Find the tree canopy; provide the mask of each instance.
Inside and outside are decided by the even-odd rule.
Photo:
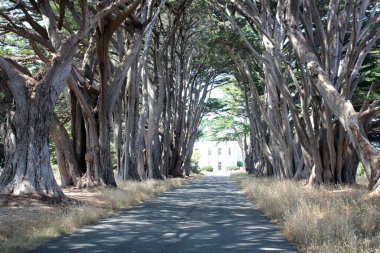
[[[318,2],[306,0],[256,1],[197,0],[115,1],[9,1],[0,3],[0,141],[4,146],[4,167],[0,176],[0,192],[17,195],[34,193],[58,196],[64,195],[53,178],[50,163],[49,138],[54,144],[63,186],[91,187],[98,186],[117,187],[114,175],[121,180],[163,179],[172,176],[189,175],[193,146],[200,134],[199,129],[207,130],[209,138],[220,140],[238,140],[245,152],[245,167],[252,173],[284,179],[307,179],[310,185],[327,184],[353,184],[356,179],[356,170],[360,161],[365,168],[370,190],[380,190],[380,157],[372,142],[379,137],[379,65],[380,7],[378,1],[330,1]],[[210,92],[217,87],[226,95],[218,99],[210,97]]]

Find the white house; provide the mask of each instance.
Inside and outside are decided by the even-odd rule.
[[[199,167],[202,167],[210,165],[214,168],[214,171],[221,171],[226,170],[226,167],[231,166],[236,166],[238,161],[243,161],[242,155],[242,151],[237,141],[228,141],[224,142],[212,141],[198,141],[200,142],[195,142],[194,149],[199,151],[200,155],[200,159],[198,163]]]

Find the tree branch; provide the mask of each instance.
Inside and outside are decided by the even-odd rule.
[[[7,83],[8,87],[11,92],[16,103],[22,106],[26,106],[27,104],[27,95],[26,84],[25,86],[26,81],[14,66],[13,64],[12,64],[4,58],[0,56],[0,69],[5,73],[9,80]]]

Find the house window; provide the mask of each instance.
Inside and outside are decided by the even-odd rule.
[[[231,148],[228,148],[228,155],[231,156]]]
[[[222,148],[218,148],[218,155],[222,155]]]
[[[222,162],[218,162],[218,170],[221,170],[222,168]]]
[[[208,150],[208,155],[211,156],[212,152],[210,148]]]

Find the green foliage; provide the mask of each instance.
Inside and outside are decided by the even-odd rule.
[[[204,128],[205,134],[205,138],[209,140],[220,141],[232,141],[237,140],[246,134],[248,130],[248,126],[244,123],[238,120],[239,119],[230,115],[222,115],[220,116],[203,120],[202,124]]]
[[[361,72],[364,73],[364,74],[366,81],[371,82],[380,82],[380,44],[378,47],[373,49],[368,55],[362,67]]]
[[[200,126],[197,130],[195,134],[196,135],[196,139],[198,139],[202,138],[205,134],[202,127]]]
[[[228,170],[235,171],[241,169],[237,166],[227,166],[226,169]]]
[[[58,163],[56,157],[56,148],[53,140],[51,139],[49,139],[49,143],[50,155],[50,163],[53,165],[57,165]]]
[[[193,150],[192,156],[191,159],[191,164],[190,169],[192,173],[199,174],[201,173],[201,169],[198,165],[198,163],[200,159],[201,155],[199,150]]]
[[[192,154],[191,161],[192,164],[195,164],[199,162],[200,158],[201,155],[199,150],[194,150]]]
[[[243,93],[242,89],[234,78],[231,78],[227,83],[226,81],[222,87],[221,85],[221,88],[225,95],[223,99],[222,97],[222,102],[223,102],[227,105],[226,108],[226,112],[227,112],[232,115],[239,116],[244,116],[246,115],[245,110],[245,105]]]
[[[358,176],[362,177],[366,175],[364,167],[362,163],[360,161],[357,168],[357,176]]]
[[[224,94],[224,98],[214,99],[214,104],[218,105],[209,110],[209,117],[204,119],[202,122],[203,131],[205,132],[205,139],[217,141],[231,141],[241,139],[249,132],[249,128],[246,121],[247,121],[243,91],[234,77],[228,75],[223,81],[220,86],[220,88]]]
[[[243,166],[243,162],[241,161],[237,161],[237,165],[239,168]]]
[[[71,131],[72,126],[71,123],[71,114],[70,110],[67,109],[71,107],[70,106],[68,96],[65,92],[64,92],[60,94],[59,99],[55,107],[54,111],[55,113],[58,117],[60,121],[64,126],[67,132],[70,133]]]
[[[41,65],[35,59],[34,52],[28,41],[24,38],[22,38],[11,33],[7,33],[9,34],[2,35],[0,39],[0,57],[5,57],[15,59],[22,59],[22,65],[27,68],[33,74],[37,73],[41,69]]]
[[[216,98],[210,98],[207,100],[206,109],[206,113],[210,113],[211,112],[213,113],[222,111],[225,107],[226,106],[225,102],[220,99]]]
[[[205,166],[200,169],[203,171],[212,172],[214,170],[212,166],[208,165],[209,166]]]
[[[192,173],[199,174],[201,173],[201,168],[198,166],[194,166],[196,165],[192,166],[194,165],[190,166],[190,169]]]
[[[26,39],[17,37],[12,34],[6,34],[8,35],[3,35],[0,42],[1,47],[0,48],[0,56],[7,57],[14,56],[12,57],[17,56],[27,58],[28,56],[32,56],[34,53],[30,45]]]
[[[58,164],[51,164],[51,166],[53,173],[54,177],[56,180],[60,180],[61,178],[60,172],[59,169]]]
[[[380,84],[380,46],[377,46],[368,54],[360,71],[360,75],[364,77],[364,81],[359,84],[352,98],[352,102],[356,110],[360,110],[364,100],[366,100],[368,92],[372,83]],[[380,99],[379,89],[375,87],[375,89],[371,91],[369,99],[371,101],[375,100]]]
[[[193,3],[195,4],[197,8],[204,8],[202,9],[206,8],[207,3],[206,2],[205,0],[198,0]]]

